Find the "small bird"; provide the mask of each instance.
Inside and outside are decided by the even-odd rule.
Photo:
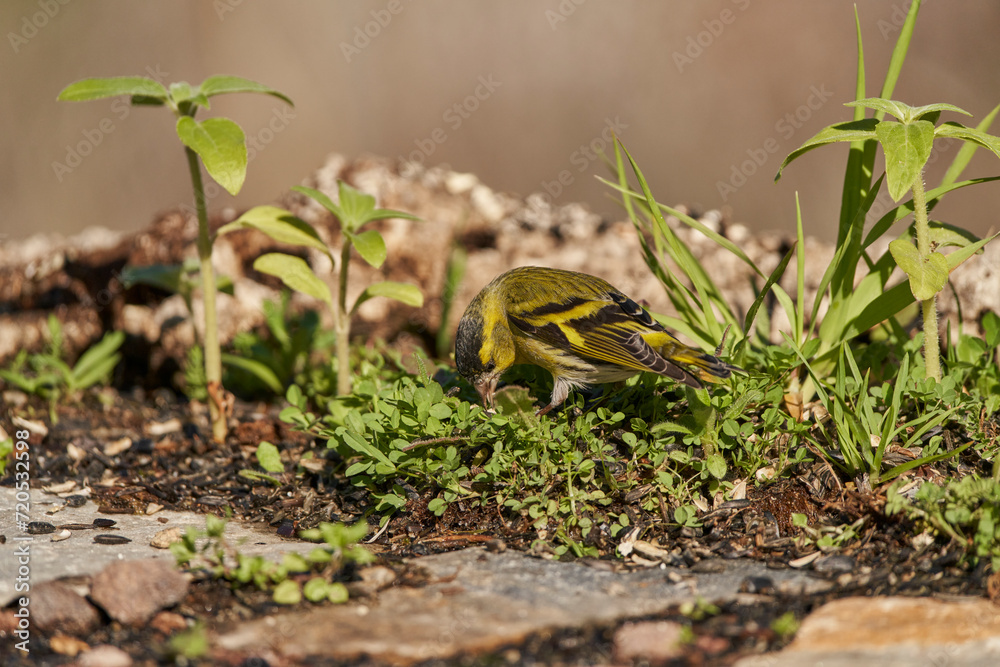
[[[459,323],[456,339],[456,362],[459,373],[474,385],[485,405],[492,409],[497,384],[502,374],[514,364],[534,364],[551,372],[555,380],[550,403],[536,413],[542,416],[565,401],[570,389],[598,383],[618,382],[644,371],[661,374],[694,388],[702,387],[700,380],[717,383],[741,369],[681,343],[634,301],[602,279],[578,272],[538,267],[520,267],[498,276],[471,301]],[[693,373],[680,365],[693,367]]]

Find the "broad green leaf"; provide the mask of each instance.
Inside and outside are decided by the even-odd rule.
[[[295,106],[290,98],[276,90],[254,81],[240,77],[228,75],[216,75],[205,78],[200,87],[200,92],[207,97],[230,93],[251,92],[267,94],[279,98],[291,106]]]
[[[354,232],[369,219],[369,215],[375,210],[375,197],[359,191],[343,181],[338,181],[340,208],[342,212],[341,222],[348,231]]]
[[[209,175],[233,195],[238,194],[246,177],[247,153],[244,133],[238,124],[226,118],[212,118],[199,122],[188,116],[183,116],[178,119],[176,127],[177,135],[185,145],[199,155]]]
[[[281,395],[284,391],[284,387],[282,382],[271,368],[265,364],[257,360],[238,356],[233,354],[225,353],[221,353],[221,360],[225,365],[241,369],[251,374],[267,386],[273,392],[277,395]]]
[[[304,186],[293,186],[291,190],[307,195],[315,200],[340,220],[344,217],[341,209],[337,204],[333,202],[331,198],[318,190]]]
[[[272,473],[279,473],[284,472],[284,468],[278,448],[273,444],[267,441],[261,441],[258,446],[255,454],[258,462],[265,471]]]
[[[360,304],[369,299],[378,296],[390,298],[410,306],[419,307],[423,306],[423,295],[417,286],[410,284],[391,281],[383,281],[368,286],[358,298],[352,309],[352,313],[356,311]]]
[[[144,77],[128,76],[124,77],[96,78],[85,79],[71,84],[62,90],[57,97],[57,101],[86,101],[124,95],[134,95],[149,98],[154,98],[162,102],[167,99],[168,91],[163,85],[152,79]]]
[[[823,129],[787,156],[780,166],[774,180],[778,181],[784,168],[794,160],[809,151],[824,145],[840,142],[855,142],[876,139],[875,129],[878,123],[877,119],[869,118],[856,121],[851,121],[829,126]]]
[[[363,259],[370,265],[375,268],[380,268],[386,258],[387,252],[384,240],[379,232],[374,230],[368,230],[357,234],[353,234],[349,232],[345,232],[348,238]]]
[[[298,257],[281,253],[268,253],[257,258],[254,263],[255,270],[278,277],[289,288],[321,300],[332,308],[332,297],[328,285],[317,277],[306,261]]]
[[[909,282],[914,297],[922,301],[928,300],[942,290],[948,279],[948,262],[943,254],[936,252],[930,253],[926,258],[922,258],[919,251],[910,241],[903,239],[896,239],[889,244],[889,250],[899,266],[910,278]]]
[[[922,171],[930,155],[934,137],[934,125],[927,121],[916,121],[906,124],[889,121],[880,121],[876,127],[876,133],[885,153],[887,189],[893,200],[898,202],[911,188],[915,179],[921,176]]]
[[[990,150],[1000,158],[1000,137],[997,137],[975,128],[970,128],[955,122],[947,122],[939,126],[934,130],[937,137],[954,138],[977,144]]]
[[[247,211],[234,221],[225,225],[218,230],[217,237],[237,230],[249,228],[259,230],[279,242],[291,245],[309,247],[317,249],[332,257],[330,250],[313,227],[306,222],[294,216],[288,210],[272,206],[265,205],[255,207]]]

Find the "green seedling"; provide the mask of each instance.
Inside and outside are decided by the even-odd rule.
[[[341,245],[338,259],[334,252],[308,223],[279,208],[271,206],[256,207],[218,230],[218,236],[242,229],[255,229],[265,233],[276,241],[321,252],[339,269],[336,299],[327,284],[318,277],[306,261],[300,257],[283,253],[268,253],[254,260],[254,269],[278,277],[289,288],[320,300],[331,309],[337,336],[337,395],[348,395],[352,389],[349,341],[352,318],[361,304],[373,297],[387,297],[415,307],[423,305],[423,295],[415,285],[384,280],[367,286],[349,308],[347,303],[348,269],[353,248],[371,267],[380,268],[386,259],[387,252],[384,240],[377,230],[360,230],[370,221],[391,218],[417,219],[408,213],[375,207],[375,198],[360,192],[342,181],[338,185],[339,204],[320,191],[299,185],[291,189],[312,197],[339,220],[341,225]]]
[[[167,87],[152,78],[128,76],[84,79],[71,84],[61,91],[58,97],[59,101],[85,101],[128,95],[133,106],[167,106],[177,118],[175,127],[176,133],[184,147],[193,189],[199,227],[197,244],[205,315],[204,359],[213,437],[216,442],[223,442],[228,431],[223,407],[221,354],[219,345],[216,306],[216,280],[211,258],[213,241],[208,225],[206,199],[199,160],[209,175],[233,196],[240,191],[246,176],[247,158],[245,134],[238,124],[228,118],[218,117],[197,121],[194,117],[201,108],[209,109],[211,97],[222,94],[249,92],[271,95],[291,105],[291,100],[280,92],[256,82],[235,76],[211,76],[196,87],[181,81]]]

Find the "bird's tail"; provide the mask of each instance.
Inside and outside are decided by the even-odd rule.
[[[698,378],[705,382],[714,383],[719,383],[731,376],[732,372],[745,372],[743,369],[725,362],[710,354],[680,344],[675,341],[671,341],[663,346],[660,351],[661,355],[673,362],[690,368]]]

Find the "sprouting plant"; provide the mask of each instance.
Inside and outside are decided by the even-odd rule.
[[[235,588],[251,584],[260,590],[270,590],[275,603],[284,604],[298,604],[304,597],[311,602],[328,601],[339,604],[348,600],[348,591],[342,582],[332,580],[350,564],[363,565],[374,562],[374,556],[358,543],[367,534],[368,526],[364,520],[352,525],[322,523],[316,528],[299,532],[301,538],[320,544],[304,556],[294,552],[286,553],[280,564],[259,556],[252,556],[242,553],[225,539],[226,519],[207,514],[205,530],[189,528],[180,540],[169,546],[178,564],[190,570],[201,570],[213,578],[227,581]],[[304,584],[299,584],[299,574],[310,577]]]
[[[50,405],[50,418],[53,423],[57,422],[55,407],[62,396],[74,394],[107,379],[122,357],[118,351],[125,339],[125,334],[121,332],[110,332],[104,335],[101,340],[86,350],[71,367],[67,362],[63,343],[61,326],[54,314],[48,317],[49,344],[47,352],[29,354],[23,350],[18,353],[9,367],[0,371],[0,379],[26,393],[37,395],[48,400]]]
[[[167,87],[152,78],[134,76],[84,79],[71,84],[61,91],[57,99],[61,101],[85,101],[128,95],[133,106],[168,106],[177,118],[176,132],[185,149],[193,189],[199,228],[197,243],[205,314],[204,358],[213,435],[215,442],[222,442],[226,438],[227,428],[223,405],[222,369],[218,336],[214,269],[211,260],[213,242],[208,225],[206,199],[199,162],[199,158],[210,176],[231,194],[238,194],[246,177],[247,157],[245,135],[239,125],[228,118],[218,117],[198,121],[194,118],[200,108],[209,109],[209,98],[221,94],[247,92],[271,95],[291,105],[291,100],[280,92],[256,82],[239,77],[221,75],[208,77],[197,87],[185,82],[176,82]]]
[[[903,290],[885,290],[885,280],[893,267],[885,257],[873,263],[864,249],[886,232],[896,222],[912,211],[915,244],[903,236],[889,243],[890,257],[908,276],[908,293],[921,302],[924,332],[926,377],[941,380],[936,296],[947,284],[949,273],[996,236],[972,242],[968,233],[943,225],[932,226],[927,214],[939,198],[949,191],[972,183],[954,183],[978,146],[986,147],[1000,158],[1000,139],[986,132],[999,107],[991,112],[980,127],[970,128],[953,121],[935,125],[942,111],[971,114],[946,102],[915,107],[890,99],[908,47],[920,2],[914,1],[904,24],[880,97],[865,97],[863,52],[858,21],[858,70],[857,99],[845,105],[855,107],[854,120],[826,127],[787,156],[776,174],[777,181],[786,165],[810,150],[830,143],[849,142],[852,147],[845,179],[837,258],[830,268],[838,267],[830,282],[824,277],[824,286],[831,283],[836,296],[828,314],[830,323],[847,323],[846,317],[854,316],[870,326],[895,315],[910,302]],[[887,192],[898,203],[907,192],[912,192],[912,200],[883,216],[862,241],[863,222],[882,181],[871,184],[876,144],[881,146],[885,157]],[[957,139],[967,142],[954,161],[940,187],[928,193],[922,176],[935,139]],[[862,258],[868,263],[873,279],[854,285],[854,269]],[[960,249],[945,255],[938,249],[952,244]],[[865,118],[866,107],[876,112],[874,118]],[[886,113],[896,117],[898,121],[883,120]],[[882,317],[871,323],[872,313]],[[821,354],[837,346],[831,343]],[[854,296],[860,292],[867,303]]]
[[[283,253],[269,253],[257,258],[254,263],[255,270],[278,277],[287,287],[323,301],[332,310],[337,337],[337,354],[338,360],[337,395],[348,395],[352,388],[349,343],[351,319],[361,304],[372,297],[381,296],[397,300],[407,305],[418,307],[423,304],[423,295],[415,285],[390,281],[377,282],[367,286],[349,308],[347,303],[348,271],[352,247],[370,266],[380,268],[388,255],[384,240],[377,230],[360,230],[369,221],[391,218],[417,219],[409,213],[393,210],[376,208],[374,196],[362,193],[342,181],[338,185],[339,204],[332,201],[329,196],[312,188],[297,186],[292,189],[312,197],[337,218],[341,225],[341,240],[336,299],[331,293],[327,284],[317,276],[307,262],[300,257]],[[283,243],[317,250],[327,255],[334,265],[338,266],[333,250],[319,236],[312,226],[282,209],[271,206],[258,206],[218,230],[218,236],[241,229],[256,229]]]

